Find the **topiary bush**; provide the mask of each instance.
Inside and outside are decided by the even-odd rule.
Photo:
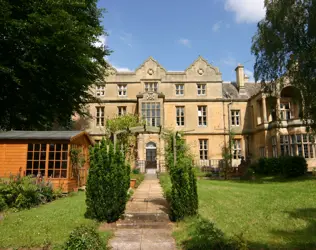
[[[256,172],[259,174],[267,175],[271,175],[280,174],[282,171],[282,167],[280,164],[280,159],[278,158],[260,158],[258,161],[258,167]]]
[[[129,165],[125,163],[125,158],[122,152],[117,148],[114,152],[113,144],[109,142],[108,143],[103,139],[100,144],[90,148],[90,168],[86,188],[86,203],[87,209],[85,215],[88,218],[94,219],[101,221],[113,222],[119,219],[119,218],[124,212],[127,200],[127,194],[130,184],[130,169]]]
[[[167,160],[170,177],[172,185],[169,199],[170,205],[170,219],[174,221],[178,221],[183,219],[187,216],[192,216],[197,214],[198,210],[198,202],[197,185],[196,180],[195,171],[193,167],[193,158],[190,156],[188,148],[182,138],[176,138],[177,160],[176,165],[174,165],[173,158],[173,135],[171,134],[168,139],[168,143],[166,149]]]
[[[83,225],[81,225],[73,230],[70,234],[70,235],[64,246],[64,250],[101,250],[106,249],[106,247],[100,238],[99,234],[98,233],[94,227]]]
[[[280,156],[282,157],[274,158],[260,158],[256,167],[255,168],[255,172],[259,174],[268,175],[281,175],[287,178],[301,176],[306,174],[307,170],[307,165],[306,160],[304,157],[300,156]]]
[[[289,178],[302,176],[306,174],[307,170],[307,166],[306,159],[300,156],[292,156],[290,157],[284,157],[282,160],[283,170],[283,174],[284,176]]]

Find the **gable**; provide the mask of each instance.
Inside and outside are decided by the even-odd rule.
[[[187,79],[206,81],[222,81],[222,76],[218,68],[213,66],[206,61],[205,59],[200,56],[185,70],[186,76],[187,74]]]

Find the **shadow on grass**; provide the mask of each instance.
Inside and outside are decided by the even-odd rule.
[[[217,249],[233,250],[237,249],[244,250],[248,249],[247,244],[242,235],[237,237],[230,238],[225,236],[225,234],[219,229],[210,221],[199,216],[195,217],[187,218],[185,222],[185,227],[180,232],[182,239],[180,243],[181,249],[186,250],[196,250]]]
[[[242,234],[231,237],[228,237],[209,220],[199,217],[193,217],[186,219],[180,228],[175,234],[176,238],[180,239],[180,245],[183,250],[225,249],[230,250],[234,249],[238,250],[255,249],[308,249],[316,249],[316,208],[304,208],[293,211],[285,212],[292,218],[306,221],[306,227],[304,228],[291,231],[289,230],[283,230],[271,231],[271,233],[284,241],[279,243],[257,242],[248,241]]]
[[[222,179],[211,179],[209,180],[216,181],[225,181],[237,183],[241,183],[258,184],[280,183],[298,182],[316,180],[316,177],[309,174],[307,174],[307,175],[294,178],[286,178],[282,176],[261,176],[257,175],[254,180],[250,180],[234,179],[230,179],[226,180]]]
[[[282,230],[272,231],[272,233],[278,236],[283,238],[288,239],[289,243],[283,247],[289,249],[316,249],[316,208],[302,208],[294,211],[286,212],[292,218],[300,220],[304,220],[306,224],[305,228],[298,230],[288,231],[290,230]]]

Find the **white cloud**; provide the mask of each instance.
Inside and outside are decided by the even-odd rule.
[[[222,21],[217,21],[219,22],[214,23],[212,27],[213,32],[215,32],[219,31],[219,30],[221,27]]]
[[[131,33],[128,33],[123,31],[119,37],[125,44],[132,48],[133,36]]]
[[[236,19],[237,23],[243,23],[241,22],[251,23],[260,21],[265,15],[264,0],[225,0],[225,10],[233,12],[235,12],[236,16]]]
[[[102,35],[98,37],[98,39],[97,37],[98,41],[94,43],[94,46],[97,47],[103,47],[107,45],[107,37],[106,35]]]
[[[182,38],[178,40],[179,43],[189,48],[191,48],[191,41],[190,40],[185,38]]]
[[[117,71],[122,72],[131,72],[132,70],[126,67],[121,67],[113,65],[112,65]]]

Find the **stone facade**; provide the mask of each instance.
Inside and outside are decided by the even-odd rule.
[[[114,68],[106,78],[106,83],[91,90],[94,95],[101,100],[97,103],[89,103],[88,108],[92,117],[88,130],[91,136],[97,141],[101,139],[105,132],[104,126],[105,120],[126,113],[137,114],[147,122],[147,127],[155,127],[160,129],[151,129],[139,133],[137,139],[138,161],[149,161],[155,158],[157,164],[157,168],[161,167],[164,158],[163,154],[164,142],[161,130],[185,131],[185,138],[199,165],[217,165],[222,156],[222,148],[228,145],[230,136],[233,136],[234,153],[233,166],[239,165],[241,156],[254,159],[264,156],[270,157],[283,154],[297,154],[306,157],[310,168],[314,166],[315,156],[313,140],[306,133],[306,129],[302,121],[299,117],[301,105],[293,100],[294,87],[286,86],[276,97],[267,97],[262,93],[260,84],[249,82],[242,65],[236,66],[236,82],[223,82],[221,73],[218,68],[213,66],[200,56],[185,70],[180,72],[168,71],[151,57],[133,72],[117,72]]]

